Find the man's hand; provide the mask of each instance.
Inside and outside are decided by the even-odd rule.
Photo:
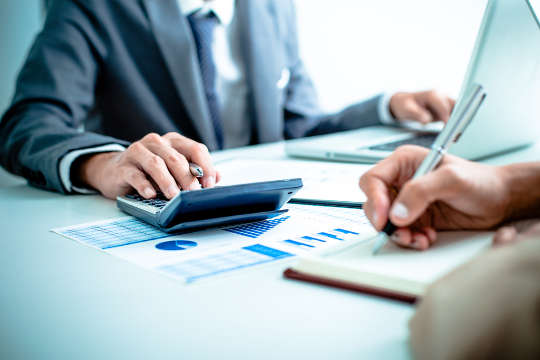
[[[158,189],[168,198],[172,198],[178,194],[180,189],[193,190],[203,187],[213,187],[219,180],[219,175],[213,167],[210,155],[206,146],[185,137],[177,133],[169,133],[163,136],[151,133],[147,135],[142,139],[132,144],[124,152],[116,152],[96,154],[83,159],[78,165],[77,180],[84,185],[89,186],[99,191],[108,198],[114,199],[118,196],[127,194],[134,189],[145,198],[155,197]],[[189,167],[189,162],[197,163],[203,170],[205,177],[198,179],[191,174]]]
[[[504,167],[495,167],[467,161],[447,154],[438,168],[434,171],[416,180],[411,180],[416,170],[428,153],[427,149],[414,146],[405,146],[398,149],[388,158],[382,161],[360,179],[360,186],[367,196],[367,201],[364,208],[369,219],[377,230],[381,230],[389,217],[398,228],[392,238],[397,244],[421,250],[426,249],[437,239],[436,230],[485,229],[493,227],[509,217],[508,209],[511,208],[511,193],[508,181],[508,169]]]
[[[424,91],[426,92],[406,93],[403,92],[394,94],[390,101],[390,111],[396,120],[414,120],[424,124],[436,121],[440,121],[447,122],[454,107],[455,101],[449,97],[441,94],[435,91]]]

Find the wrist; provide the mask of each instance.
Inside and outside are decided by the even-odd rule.
[[[499,173],[502,180],[507,204],[505,218],[510,221],[514,220],[523,219],[540,216],[540,180],[540,163],[521,163],[502,166],[498,168]]]
[[[396,114],[395,108],[396,106],[396,102],[400,101],[400,97],[401,98],[406,95],[405,94],[404,92],[397,92],[392,95],[388,103],[388,107],[389,113],[394,120],[399,120]]]
[[[105,168],[107,163],[115,156],[116,152],[106,152],[104,153],[96,153],[82,156],[75,161],[72,166],[71,175],[72,182],[75,186],[98,190],[100,181],[101,175]]]

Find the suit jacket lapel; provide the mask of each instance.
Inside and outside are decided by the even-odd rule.
[[[254,114],[254,123],[258,142],[263,143],[283,138],[283,111],[280,105],[276,82],[282,69],[275,57],[278,53],[279,48],[271,16],[269,16],[265,1],[237,0],[236,10],[240,26],[241,42],[245,61],[248,86],[252,92],[251,103]]]
[[[187,19],[182,15],[176,0],[143,0],[147,10],[151,25],[159,47],[190,117],[200,135],[203,142],[212,150],[217,148],[217,144],[202,83],[195,45]]]

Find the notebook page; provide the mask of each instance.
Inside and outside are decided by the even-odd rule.
[[[492,233],[464,232],[449,232],[439,234],[439,240],[434,246],[425,251],[419,251],[404,249],[390,243],[385,246],[377,256],[371,254],[372,242],[361,244],[341,253],[326,259],[333,264],[338,264],[357,271],[378,274],[427,284],[434,281],[476,256],[490,246]]]

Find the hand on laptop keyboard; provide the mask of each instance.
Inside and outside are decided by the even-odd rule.
[[[447,96],[436,91],[430,90],[431,91],[415,92],[411,93],[405,92],[399,92],[393,95],[390,101],[390,111],[396,120],[411,120],[426,124],[437,121],[447,122],[455,105],[455,100]]]

